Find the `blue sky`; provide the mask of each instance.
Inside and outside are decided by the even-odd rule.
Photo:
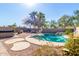
[[[4,26],[10,25],[16,23],[19,27],[19,25],[22,26],[23,20],[24,17],[29,15],[30,12],[35,11],[40,11],[44,13],[46,17],[46,21],[47,19],[48,21],[52,19],[52,20],[56,20],[57,21],[61,16],[66,15],[73,15],[73,11],[78,10],[79,8],[79,4],[75,3],[77,4],[67,4],[69,3],[64,4],[63,2],[63,4],[59,3],[61,4],[51,3],[52,4],[49,3],[45,4],[47,3],[42,4],[44,3],[40,4],[37,4],[33,6],[30,6],[23,4],[16,3],[18,4],[11,3],[7,4],[8,3],[4,4],[1,4],[0,2],[0,26],[6,25]]]

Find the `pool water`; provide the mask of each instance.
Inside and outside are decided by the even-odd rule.
[[[46,34],[36,35],[32,37],[40,40],[43,40],[53,42],[65,42],[67,38],[63,37],[65,36],[59,35],[52,34],[48,33],[50,34]]]

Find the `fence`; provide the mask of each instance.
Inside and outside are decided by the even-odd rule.
[[[6,27],[0,27],[0,38],[5,38],[14,36],[14,30],[12,28]]]

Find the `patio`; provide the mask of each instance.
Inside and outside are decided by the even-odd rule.
[[[41,47],[41,44],[46,44],[42,42],[42,43],[39,43],[39,44],[34,44],[34,43],[30,42],[28,40],[26,40],[26,37],[28,37],[29,35],[34,35],[29,33],[23,33],[10,38],[6,38],[6,39],[0,39],[0,45],[1,47],[0,47],[0,54],[1,56],[33,56],[34,51],[36,51],[37,49]],[[52,46],[54,49],[56,51],[57,55],[62,55],[62,52],[60,52],[63,49],[63,46]],[[51,43],[48,44],[51,45]],[[27,38],[28,39],[28,38]],[[33,41],[33,40],[32,41]],[[35,42],[35,41],[34,41]],[[53,44],[52,44],[53,45]],[[62,45],[62,44],[61,45]]]
[[[28,42],[24,39],[28,34],[24,33],[21,34],[16,37],[13,37],[4,39],[0,39],[0,55],[3,56],[25,56],[32,55],[32,52],[38,48],[40,46],[33,44],[32,44]]]

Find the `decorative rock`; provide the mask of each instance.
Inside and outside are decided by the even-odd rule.
[[[4,42],[6,44],[10,44],[20,41],[25,40],[22,38],[14,38],[16,39],[11,39]]]
[[[30,45],[30,43],[26,42],[18,42],[14,43],[12,48],[10,49],[13,51],[18,51],[28,48]]]

